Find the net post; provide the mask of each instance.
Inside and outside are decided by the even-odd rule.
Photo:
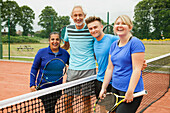
[[[1,28],[2,30],[1,23],[1,9],[2,3],[0,3],[0,59],[3,59],[3,50],[2,41],[2,37]]]
[[[8,58],[10,61],[10,18],[8,16]]]
[[[109,12],[107,12],[107,25],[109,25]],[[109,30],[107,27],[107,32],[108,34]]]
[[[170,67],[168,71],[169,71],[168,73],[169,75],[169,88],[170,88]]]

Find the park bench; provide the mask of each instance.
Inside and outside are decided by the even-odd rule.
[[[33,50],[35,48],[33,48],[29,45],[19,45],[21,46],[17,47],[17,51],[21,50],[25,50],[30,51],[28,50]]]

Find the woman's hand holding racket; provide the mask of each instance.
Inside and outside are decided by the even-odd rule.
[[[105,90],[102,89],[100,93],[99,97],[95,103],[94,106],[93,111],[94,109],[94,113],[96,113],[96,109],[97,105],[101,105],[106,107],[106,109],[108,112],[109,113],[113,112],[117,107],[118,106],[123,102],[127,101],[129,102],[133,100],[133,98],[145,95],[148,93],[146,92],[148,91],[144,90],[143,91],[132,94],[128,94],[127,92],[126,97],[125,96],[121,96],[111,92],[105,94]]]
[[[99,96],[99,99],[104,99],[104,97],[107,91],[105,90],[107,89],[101,89]]]
[[[134,95],[133,97],[133,92],[129,92],[127,91],[125,95],[124,102],[129,103],[131,103],[133,101]]]

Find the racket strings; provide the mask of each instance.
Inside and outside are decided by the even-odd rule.
[[[58,60],[53,60],[47,64],[45,68],[43,73],[43,77],[46,82],[54,82],[60,79],[64,75],[66,71],[66,67],[64,63],[62,61]]]
[[[120,98],[124,98],[124,96],[119,96],[115,94],[116,100],[114,106],[109,109],[111,111],[107,112],[109,113],[115,110],[117,107],[118,106],[126,99],[118,99]]]
[[[98,102],[98,106],[99,105],[105,106],[106,110],[108,110],[109,111],[113,106],[116,102],[116,96],[112,93],[107,93],[104,99],[102,99]]]

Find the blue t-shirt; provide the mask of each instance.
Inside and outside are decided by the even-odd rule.
[[[94,44],[94,50],[96,57],[98,65],[98,67],[97,80],[103,82],[106,69],[107,69],[109,54],[110,47],[113,42],[119,39],[119,37],[114,35],[106,34],[105,34],[103,38],[99,41],[98,42],[96,38]]]
[[[118,41],[115,41],[111,46],[109,54],[111,55],[111,60],[114,66],[112,78],[112,86],[117,89],[121,91],[125,91],[126,92],[128,88],[131,76],[133,70],[132,63],[132,59],[131,57],[133,53],[144,52],[145,52],[145,48],[144,45],[138,38],[134,37],[125,45],[126,46],[120,47],[118,45]],[[142,77],[142,72],[141,75],[137,85],[134,92],[138,92],[144,90],[144,85]]]
[[[47,62],[54,58],[59,58],[63,60],[66,64],[69,64],[69,57],[70,57],[69,53],[65,50],[61,48],[59,48],[59,50],[58,54],[53,53],[50,48],[50,45],[49,47],[40,49],[37,53],[34,59],[34,61],[31,68],[30,77],[30,87],[37,85],[37,87],[40,82],[42,75],[42,73],[43,69]],[[39,88],[41,88],[41,89],[49,87],[60,84],[62,83],[62,79],[57,82],[52,84],[45,85]],[[46,83],[46,81],[44,80],[42,80],[41,84]]]
[[[94,48],[93,50],[94,44],[94,37],[92,37],[86,25],[81,29],[77,29],[75,25],[70,25],[68,26],[67,26],[65,35],[64,40],[64,41],[69,42],[70,46],[70,56],[69,65],[69,69],[78,70],[85,70],[97,68],[96,67],[94,56]]]

